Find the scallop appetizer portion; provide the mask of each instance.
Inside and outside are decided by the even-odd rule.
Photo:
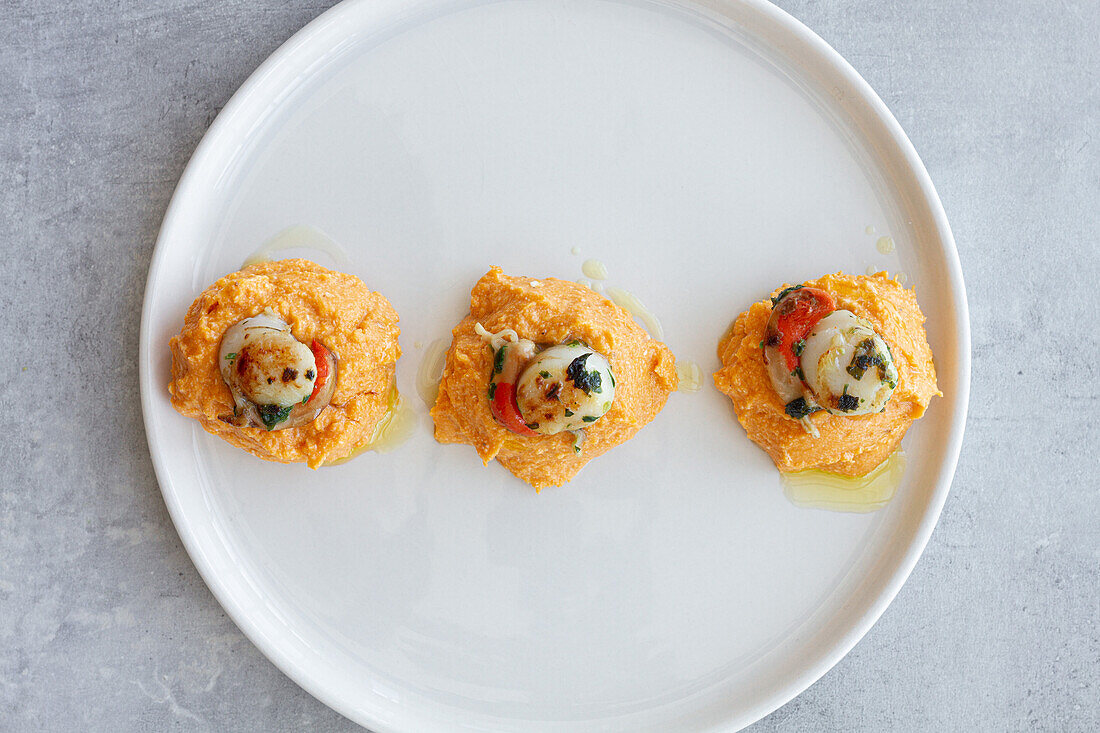
[[[308,346],[294,338],[290,326],[267,309],[264,313],[238,322],[227,330],[221,341],[219,363],[222,377],[231,392],[234,402],[234,417],[222,417],[226,421],[241,427],[248,425],[274,430],[298,427],[312,422],[330,402],[337,379],[335,356],[315,339]]]
[[[924,318],[913,292],[881,273],[873,276],[829,275],[805,284],[785,287],[740,315],[718,344],[718,356],[724,366],[714,374],[715,385],[731,399],[738,418],[751,439],[767,451],[781,471],[798,471],[813,468],[849,476],[863,476],[894,452],[911,423],[922,415],[933,396],[939,395],[933,360],[923,326]]]
[[[486,465],[495,458],[516,476],[538,489],[568,482],[589,461],[628,439],[656,417],[677,384],[674,356],[665,345],[652,339],[626,311],[590,289],[569,281],[505,276],[499,268],[492,268],[471,291],[471,314],[454,328],[438,398],[431,412],[438,442],[472,444]]]
[[[205,430],[265,460],[307,463],[311,468],[345,457],[371,440],[374,430],[393,406],[395,364],[399,356],[397,315],[389,302],[353,276],[332,271],[306,260],[296,259],[256,264],[226,276],[207,288],[188,309],[181,333],[170,341],[173,360],[169,391],[174,408],[182,414],[197,419]]]

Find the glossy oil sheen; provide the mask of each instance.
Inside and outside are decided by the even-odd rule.
[[[782,474],[784,492],[788,499],[797,506],[843,512],[863,513],[875,511],[886,506],[893,497],[903,478],[906,464],[904,453],[900,450],[895,452],[881,464],[864,476],[849,477],[818,470],[807,470]]]

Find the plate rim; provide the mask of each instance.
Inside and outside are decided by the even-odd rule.
[[[669,4],[728,15],[730,11],[752,15],[801,47],[784,49],[786,56],[808,56],[820,63],[824,71],[840,77],[867,107],[863,114],[867,123],[877,125],[911,172],[942,246],[950,288],[956,303],[954,331],[957,341],[957,406],[934,489],[910,544],[865,612],[817,658],[775,691],[740,712],[730,711],[721,723],[700,730],[739,728],[751,725],[801,694],[845,657],[879,619],[909,577],[927,545],[949,494],[961,449],[968,410],[971,375],[971,335],[968,302],[958,250],[941,201],[927,171],[907,135],[880,97],[846,59],[798,19],[766,0],[666,0]],[[166,233],[173,230],[187,192],[197,186],[198,171],[220,146],[218,141],[230,134],[237,116],[246,116],[250,99],[275,72],[294,65],[296,54],[331,27],[370,6],[375,16],[392,18],[395,11],[445,1],[441,0],[343,0],[302,27],[265,59],[235,91],[203,135],[179,179],[162,219],[146,279],[139,332],[138,366],[143,420],[152,464],[169,514],[192,563],[221,607],[252,644],[287,677],[318,700],[350,720],[380,733],[402,730],[416,718],[401,720],[381,709],[353,708],[265,635],[210,563],[173,483],[153,428],[154,394],[158,382],[153,366],[150,310],[155,297],[155,285],[166,257]]]

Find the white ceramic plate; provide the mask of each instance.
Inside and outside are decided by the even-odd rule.
[[[141,389],[150,447],[167,505],[195,564],[225,609],[258,647],[295,681],[338,711],[376,730],[702,730],[742,726],[773,710],[816,680],[862,637],[896,593],[924,547],[948,491],[962,436],[970,374],[968,321],[960,267],[945,216],[921,162],[885,106],[843,60],[798,22],[763,1],[359,0],[344,3],[306,27],[261,66],[220,115],[187,167],[164,222],[150,271],[141,332]],[[397,451],[321,470],[264,463],[208,435],[172,410],[167,399],[168,343],[195,295],[279,231],[303,224],[323,230],[348,253],[346,268],[389,297],[401,315],[400,388],[420,413],[418,433]],[[467,309],[469,288],[494,263],[514,274],[579,278],[585,258],[603,260],[614,284],[634,292],[661,318],[672,351],[699,364],[708,378],[698,394],[674,394],[657,420],[628,443],[590,464],[570,485],[536,494],[496,464],[483,468],[471,447],[436,445],[413,381],[427,344],[445,335]],[[733,316],[776,286],[840,269],[862,274],[868,266],[903,273],[917,286],[944,393],[904,440],[910,467],[894,501],[882,511],[865,516],[799,508],[786,501],[772,462],[750,442],[709,380],[717,340]],[[881,235],[893,237],[898,251],[882,256],[874,244]]]

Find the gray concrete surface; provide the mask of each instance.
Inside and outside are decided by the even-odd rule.
[[[146,447],[136,390],[138,325],[145,275],[161,217],[188,156],[233,90],[278,45],[330,3],[268,0],[72,0],[0,1],[0,346],[0,406],[6,419],[0,456],[0,730],[351,730],[356,727],[292,684],[245,639],[214,601],[181,546],[161,500]],[[832,43],[870,81],[907,130],[938,187],[956,234],[969,287],[974,337],[974,381],[966,443],[944,515],[921,562],[893,605],[855,650],[806,693],[753,727],[757,731],[882,730],[1099,730],[1100,721],[1100,434],[1096,419],[1100,249],[1100,158],[1098,146],[1100,4],[1094,2],[912,0],[784,0],[780,4]]]

